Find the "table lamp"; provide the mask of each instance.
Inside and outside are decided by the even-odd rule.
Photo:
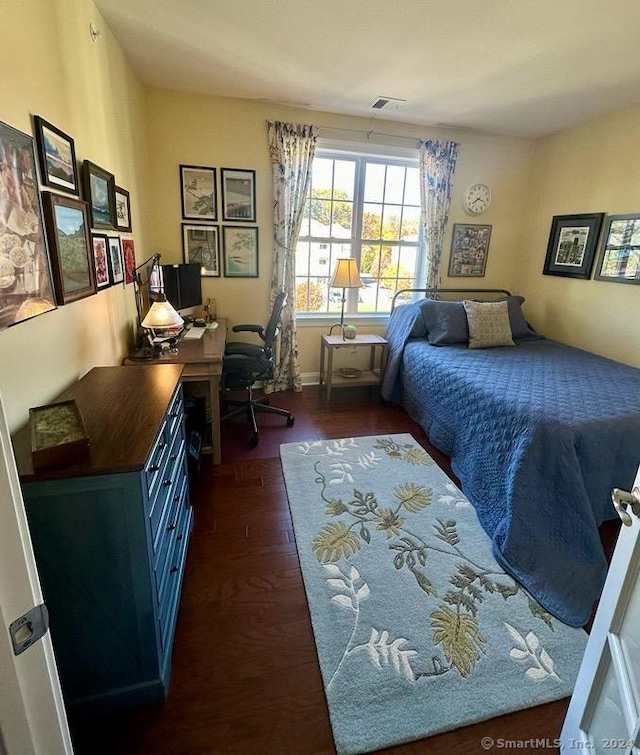
[[[334,328],[339,328],[342,334],[344,340],[346,340],[345,335],[344,314],[345,294],[347,288],[359,288],[363,285],[359,275],[356,259],[352,258],[337,258],[332,278],[329,284],[330,288],[343,288],[342,299],[341,318],[339,323],[332,325],[329,332],[330,335]]]

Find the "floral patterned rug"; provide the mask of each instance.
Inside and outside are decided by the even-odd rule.
[[[491,544],[467,499],[409,434],[283,444],[280,452],[317,649],[337,751],[341,755],[362,753],[431,735],[570,695],[586,644],[586,632],[561,624],[499,567],[492,555]]]

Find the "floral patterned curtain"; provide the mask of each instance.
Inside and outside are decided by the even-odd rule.
[[[317,141],[317,130],[315,126],[290,124],[279,122],[268,122],[268,130],[274,194],[274,257],[271,298],[272,304],[279,291],[287,291],[287,301],[282,317],[280,333],[280,346],[277,354],[275,376],[265,387],[266,392],[292,389],[300,392],[302,387],[299,363],[295,314],[295,253],[301,225],[303,208],[311,177],[311,169]]]
[[[445,142],[427,140],[421,144],[419,158],[423,231],[426,247],[426,275],[424,275],[426,286],[430,288],[437,288],[439,281],[439,265],[443,247],[443,241],[448,219],[451,195],[452,180],[456,165],[458,149],[458,143],[449,141]]]

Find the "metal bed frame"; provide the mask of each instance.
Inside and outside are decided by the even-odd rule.
[[[392,299],[391,312],[392,314],[396,306],[396,302],[397,298],[404,294],[417,293],[423,293],[425,298],[430,298],[437,299],[439,294],[445,293],[468,294],[479,294],[483,293],[488,294],[500,294],[510,296],[511,292],[505,289],[495,289],[483,288],[479,289],[463,288],[412,288],[410,289],[402,289],[396,292]]]

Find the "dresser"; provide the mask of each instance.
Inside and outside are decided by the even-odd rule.
[[[138,367],[96,367],[55,400],[75,399],[85,423],[90,440],[89,455],[63,467],[35,471],[31,461],[29,427],[12,437],[32,541],[50,621],[51,634],[67,709],[82,714],[127,708],[164,699],[170,675],[171,653],[192,518],[186,466],[184,416],[180,365],[169,364]]]

